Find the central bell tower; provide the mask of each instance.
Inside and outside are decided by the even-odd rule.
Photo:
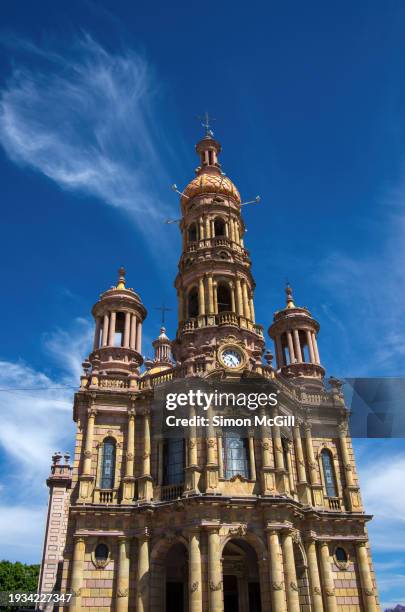
[[[207,134],[195,147],[201,163],[196,170],[196,177],[189,183],[181,194],[181,217],[182,249],[175,285],[178,298],[178,330],[173,346],[174,356],[189,375],[216,369],[230,364],[236,369],[254,369],[260,361],[264,346],[263,327],[255,323],[254,295],[255,283],[252,273],[249,253],[244,245],[245,226],[241,214],[241,197],[233,182],[222,172],[219,160],[221,145],[207,129]]]

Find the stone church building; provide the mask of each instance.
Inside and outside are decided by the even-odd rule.
[[[68,455],[54,454],[48,483],[50,495],[39,589],[73,593],[70,610],[158,612],[375,612],[380,610],[366,527],[369,516],[362,505],[341,381],[331,378],[327,383],[317,344],[319,325],[307,308],[295,305],[291,287],[286,287],[286,303],[275,314],[268,331],[275,355],[265,348],[264,328],[255,322],[254,284],[249,253],[244,244],[243,202],[235,185],[222,171],[219,161],[221,146],[209,130],[195,148],[200,159],[195,177],[180,194],[182,248],[175,285],[178,303],[178,329],[172,342],[163,329],[153,344],[154,358],[143,362],[142,328],[147,312],[138,294],[127,286],[124,269],[120,269],[117,284],[101,294],[92,311],[95,323],[94,347],[84,365],[79,388],[74,398],[73,417],[77,428],[73,466]],[[167,436],[161,420],[168,415],[163,398],[174,390],[228,385],[242,389],[277,390],[277,405],[261,407],[254,413],[266,417],[295,416],[294,425],[268,425],[266,419],[260,427],[178,427]],[[210,406],[205,415],[252,416],[254,412],[244,407]],[[191,404],[185,408],[190,417],[202,411]]]

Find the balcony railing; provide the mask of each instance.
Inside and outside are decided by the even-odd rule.
[[[329,509],[335,511],[341,510],[341,499],[337,497],[329,497],[328,500]]]
[[[182,495],[184,488],[184,484],[177,484],[173,485],[166,485],[161,487],[161,501],[169,501],[177,499]]]
[[[182,323],[181,333],[187,333],[204,327],[219,326],[234,326],[248,330],[256,334],[261,337],[263,337],[263,327],[242,316],[236,315],[236,313],[229,311],[216,314],[204,314],[197,317],[186,320]]]
[[[102,504],[117,504],[117,496],[118,492],[117,489],[95,489],[94,494],[94,502]]]

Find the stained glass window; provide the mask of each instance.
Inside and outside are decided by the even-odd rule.
[[[241,437],[240,433],[233,431],[225,431],[223,439],[223,451],[224,473],[225,479],[229,479],[238,474],[246,478],[249,478],[249,468],[247,446],[247,440]]]
[[[337,491],[334,472],[331,454],[328,450],[324,449],[321,453],[322,464],[325,484],[328,497],[337,497]]]
[[[114,489],[114,483],[115,461],[116,447],[115,440],[111,438],[107,438],[103,444],[102,458],[101,481],[101,489]]]
[[[181,484],[184,482],[184,440],[181,438],[168,438],[165,443],[164,466],[164,485]]]

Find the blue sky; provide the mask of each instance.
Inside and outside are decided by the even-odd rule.
[[[247,227],[246,245],[250,249],[257,286],[255,301],[257,318],[267,329],[274,311],[282,305],[286,278],[292,283],[297,303],[308,306],[321,323],[320,356],[329,373],[339,377],[403,375],[405,182],[405,6],[402,2],[264,3],[202,5],[198,3],[44,2],[3,4],[0,43],[0,156],[2,219],[0,262],[4,297],[0,305],[2,328],[0,388],[21,387],[38,391],[0,392],[3,425],[0,431],[2,556],[29,561],[39,560],[46,499],[45,480],[52,450],[72,448],[71,390],[41,390],[43,387],[76,386],[91,334],[90,309],[100,292],[115,282],[117,267],[125,264],[129,284],[139,292],[149,312],[145,327],[144,354],[159,328],[159,313],[152,308],[164,302],[169,306],[168,331],[174,336],[176,307],[173,283],[180,246],[177,225],[164,225],[164,218],[178,216],[178,202],[169,185],[185,186],[198,162],[193,149],[202,131],[195,116],[208,109],[216,119],[214,132],[223,145],[222,164],[246,200],[260,194],[263,203],[243,210]],[[404,603],[405,581],[405,493],[397,488],[405,468],[405,444],[399,440],[356,443],[365,506],[377,516],[370,530],[383,603]]]

